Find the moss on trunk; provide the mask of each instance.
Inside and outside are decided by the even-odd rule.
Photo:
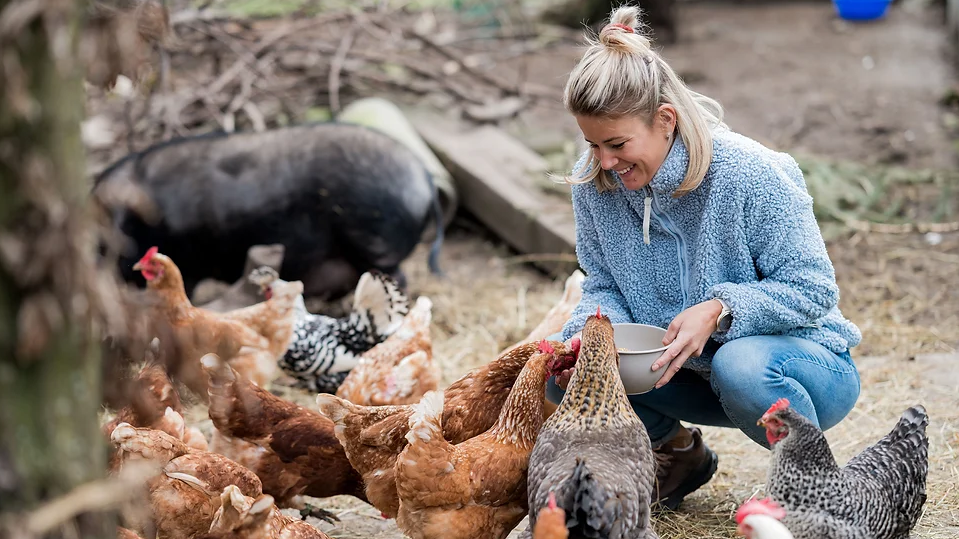
[[[84,113],[84,96],[77,47],[83,2],[55,0],[20,5],[39,5],[39,12],[22,14],[20,20],[0,28],[0,76],[0,507],[4,511],[24,511],[105,474],[105,441],[99,432],[97,413],[101,399],[99,347],[92,328],[97,301],[90,276],[94,274],[93,224],[87,209],[88,184],[84,170],[84,152],[80,137],[80,122]],[[116,537],[111,515],[84,515],[70,527],[82,537]],[[0,0],[1,14],[12,2]]]

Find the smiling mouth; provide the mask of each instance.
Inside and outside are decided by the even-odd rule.
[[[620,170],[616,170],[617,174],[621,176],[627,174],[635,168],[635,164],[628,167],[628,168]]]

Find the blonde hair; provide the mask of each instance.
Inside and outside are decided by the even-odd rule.
[[[684,179],[674,195],[679,197],[692,191],[703,181],[712,157],[712,129],[723,124],[723,109],[717,101],[689,89],[669,65],[652,49],[639,18],[641,10],[634,6],[623,6],[612,12],[608,23],[596,37],[587,34],[588,49],[571,73],[564,90],[564,106],[573,115],[598,117],[639,115],[651,125],[660,105],[671,104],[676,110],[678,132],[689,153],[689,165]],[[601,166],[592,152],[582,168],[566,179],[566,183],[578,184],[594,181],[599,192],[616,189],[616,182]]]

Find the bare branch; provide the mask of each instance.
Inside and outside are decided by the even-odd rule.
[[[356,32],[356,21],[348,28],[342,38],[332,60],[330,69],[329,80],[330,109],[333,114],[339,113],[340,108],[339,97],[340,75],[346,56],[354,40]]]
[[[0,516],[0,528],[12,537],[39,537],[51,532],[85,513],[102,511],[118,507],[131,500],[131,491],[143,487],[146,480],[156,474],[159,468],[157,463],[149,461],[131,461],[123,465],[123,469],[117,476],[80,485],[68,493],[47,503],[25,514]]]

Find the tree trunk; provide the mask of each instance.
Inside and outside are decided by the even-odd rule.
[[[100,303],[95,264],[94,228],[87,204],[89,187],[86,177],[79,125],[85,111],[81,63],[76,59],[83,3],[70,0],[23,1],[0,0],[0,511],[23,512],[105,474],[106,443],[98,428],[97,414],[101,397],[100,350],[93,331]],[[47,537],[116,537],[112,514],[87,515],[68,521]]]

